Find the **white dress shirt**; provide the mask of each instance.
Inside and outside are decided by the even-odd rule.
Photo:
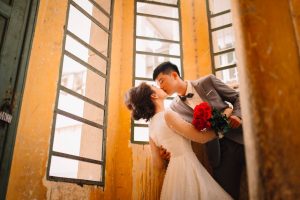
[[[187,99],[183,102],[185,103],[190,107],[193,109],[199,104],[203,102],[203,101],[200,97],[195,89],[192,85],[190,81],[186,81],[187,83],[187,89],[185,95],[189,94],[187,93],[192,93],[194,94],[192,98],[185,98]]]

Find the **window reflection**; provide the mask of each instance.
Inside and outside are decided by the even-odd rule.
[[[101,180],[101,173],[102,167],[99,165],[71,159],[61,157],[57,156],[52,156],[51,158],[52,162],[56,163],[55,165],[51,165],[49,172],[50,176],[64,177],[67,178],[74,178],[93,181],[97,181]],[[68,166],[67,168],[65,167]]]
[[[165,57],[161,56],[156,56],[140,54],[136,54],[136,61],[135,76],[138,77],[152,78],[153,71],[157,65],[158,66],[160,63],[164,62],[169,61],[177,65],[179,69],[180,73],[181,71],[181,65],[180,58]]]
[[[179,10],[177,6],[171,6],[166,4],[177,4],[177,1],[169,0],[158,0],[155,2],[165,3],[163,4],[151,3],[152,1],[144,1],[146,3],[136,2],[137,11],[136,16],[136,21],[135,28],[136,26],[135,67],[134,82],[135,86],[139,85],[142,82],[147,82],[151,84],[157,84],[152,81],[152,75],[155,68],[163,62],[169,61],[177,65],[181,74],[181,51],[179,19]],[[134,124],[132,128],[132,138],[133,142],[148,142],[149,139],[147,123],[143,120],[133,121]],[[165,103],[166,107],[170,106],[171,100],[166,100]]]
[[[91,66],[103,73],[106,74],[106,68],[107,62],[93,51],[89,49],[71,37],[67,35],[66,38],[65,49],[73,55],[80,59],[82,61],[89,64]]]
[[[156,53],[170,55],[174,55],[179,56],[180,54],[180,45],[177,43],[165,42],[154,40],[149,40],[137,39],[136,42],[136,50],[139,51],[151,52]]]
[[[147,142],[149,141],[149,132],[148,127],[134,127],[134,141]]]
[[[214,52],[217,52],[231,48],[234,46],[234,41],[233,28],[231,27],[223,29],[214,32],[212,33],[213,41],[213,48]]]
[[[156,2],[168,4],[172,4],[177,5],[178,1],[179,0],[145,0],[148,2]]]
[[[212,14],[220,13],[220,12],[231,9],[231,5],[230,0],[209,0],[209,5],[211,13]]]
[[[55,127],[55,133],[54,137],[53,150],[59,152],[66,153],[72,155],[81,156],[97,160],[102,160],[102,147],[103,131],[99,129],[81,122],[77,121],[65,116],[61,115],[57,115]]]
[[[96,181],[97,185],[104,184],[102,175],[105,174],[102,161],[104,160],[105,152],[104,146],[105,120],[106,98],[107,94],[106,87],[107,69],[109,60],[108,43],[110,31],[110,14],[111,0],[96,0],[92,1],[84,0],[71,0],[69,3],[69,10],[67,22],[67,30],[65,33],[65,43],[61,68],[61,73],[60,82],[58,85],[58,101],[56,106],[55,123],[52,133],[53,143],[51,147],[50,156],[49,175],[55,177],[70,178],[81,183],[87,183],[84,181]]]
[[[237,84],[238,82],[238,72],[237,67],[233,67],[235,68],[226,69],[226,70],[217,71],[216,73],[216,77],[222,80],[227,84],[231,85],[232,84]]]
[[[81,39],[86,43],[90,45],[94,48],[99,52],[106,56],[107,55],[108,41],[108,35],[106,32],[93,22],[86,16],[78,10],[78,9],[71,5],[70,8],[70,13],[68,23],[68,30],[75,34],[75,35]],[[81,25],[84,24],[84,27]]]
[[[107,11],[108,15],[110,13],[111,1],[112,0],[94,0],[97,4],[103,8],[106,13]]]
[[[215,17],[211,19],[211,23],[212,27],[210,28],[215,28],[226,25],[232,23],[232,16],[230,12],[229,13],[218,16]]]
[[[236,65],[236,59],[234,45],[235,47],[235,41],[233,29],[232,24],[232,20],[231,7],[230,0],[209,0],[208,6],[210,11],[209,15],[209,19],[211,23],[210,31],[212,40],[211,49],[212,53],[215,53],[213,60],[212,60],[214,65],[215,73],[218,78],[222,80],[229,85],[236,85],[238,82],[238,71]],[[225,25],[232,25],[224,29]],[[217,13],[219,15],[213,15]]]
[[[179,25],[178,21],[171,21],[166,19],[162,19],[151,17],[137,16],[137,31],[136,29],[137,36],[142,36],[161,39],[166,39],[174,41],[179,41]]]
[[[137,12],[140,13],[149,14],[154,15],[167,17],[174,18],[178,18],[178,9],[174,7],[158,5],[154,4],[146,3],[137,2]]]
[[[87,0],[73,0],[73,1],[86,11],[86,12],[92,16],[99,22],[104,26],[107,28],[109,28],[109,17],[107,16],[98,9],[97,7],[93,6],[93,4]]]

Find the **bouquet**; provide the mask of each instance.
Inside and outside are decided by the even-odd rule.
[[[214,130],[219,134],[220,133],[226,133],[230,128],[227,116],[222,114],[221,112],[216,109],[211,107],[207,102],[203,102],[198,105],[194,108],[193,118],[192,123],[197,130],[202,131],[206,129],[212,128]]]

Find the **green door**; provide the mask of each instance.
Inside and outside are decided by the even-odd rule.
[[[19,113],[21,105],[25,77],[27,69],[27,64],[30,53],[30,49],[37,10],[38,0],[0,0],[0,200],[5,199],[11,164],[18,122]]]

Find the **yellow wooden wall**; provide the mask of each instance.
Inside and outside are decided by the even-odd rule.
[[[158,199],[162,178],[160,174],[152,170],[149,145],[130,144],[130,115],[123,103],[124,93],[131,87],[132,81],[134,25],[134,0],[115,0],[113,20],[113,26],[111,71],[109,95],[108,122],[106,150],[106,177],[105,188],[90,186],[81,187],[75,184],[59,182],[51,182],[46,179],[46,174],[50,142],[53,113],[55,104],[57,83],[59,74],[60,61],[62,53],[62,44],[67,5],[67,0],[40,0],[37,22],[29,64],[16,141],[7,194],[7,200],[24,199],[148,199]],[[181,1],[183,54],[183,64],[186,79],[194,79],[200,76],[211,72],[205,2],[204,0]]]

